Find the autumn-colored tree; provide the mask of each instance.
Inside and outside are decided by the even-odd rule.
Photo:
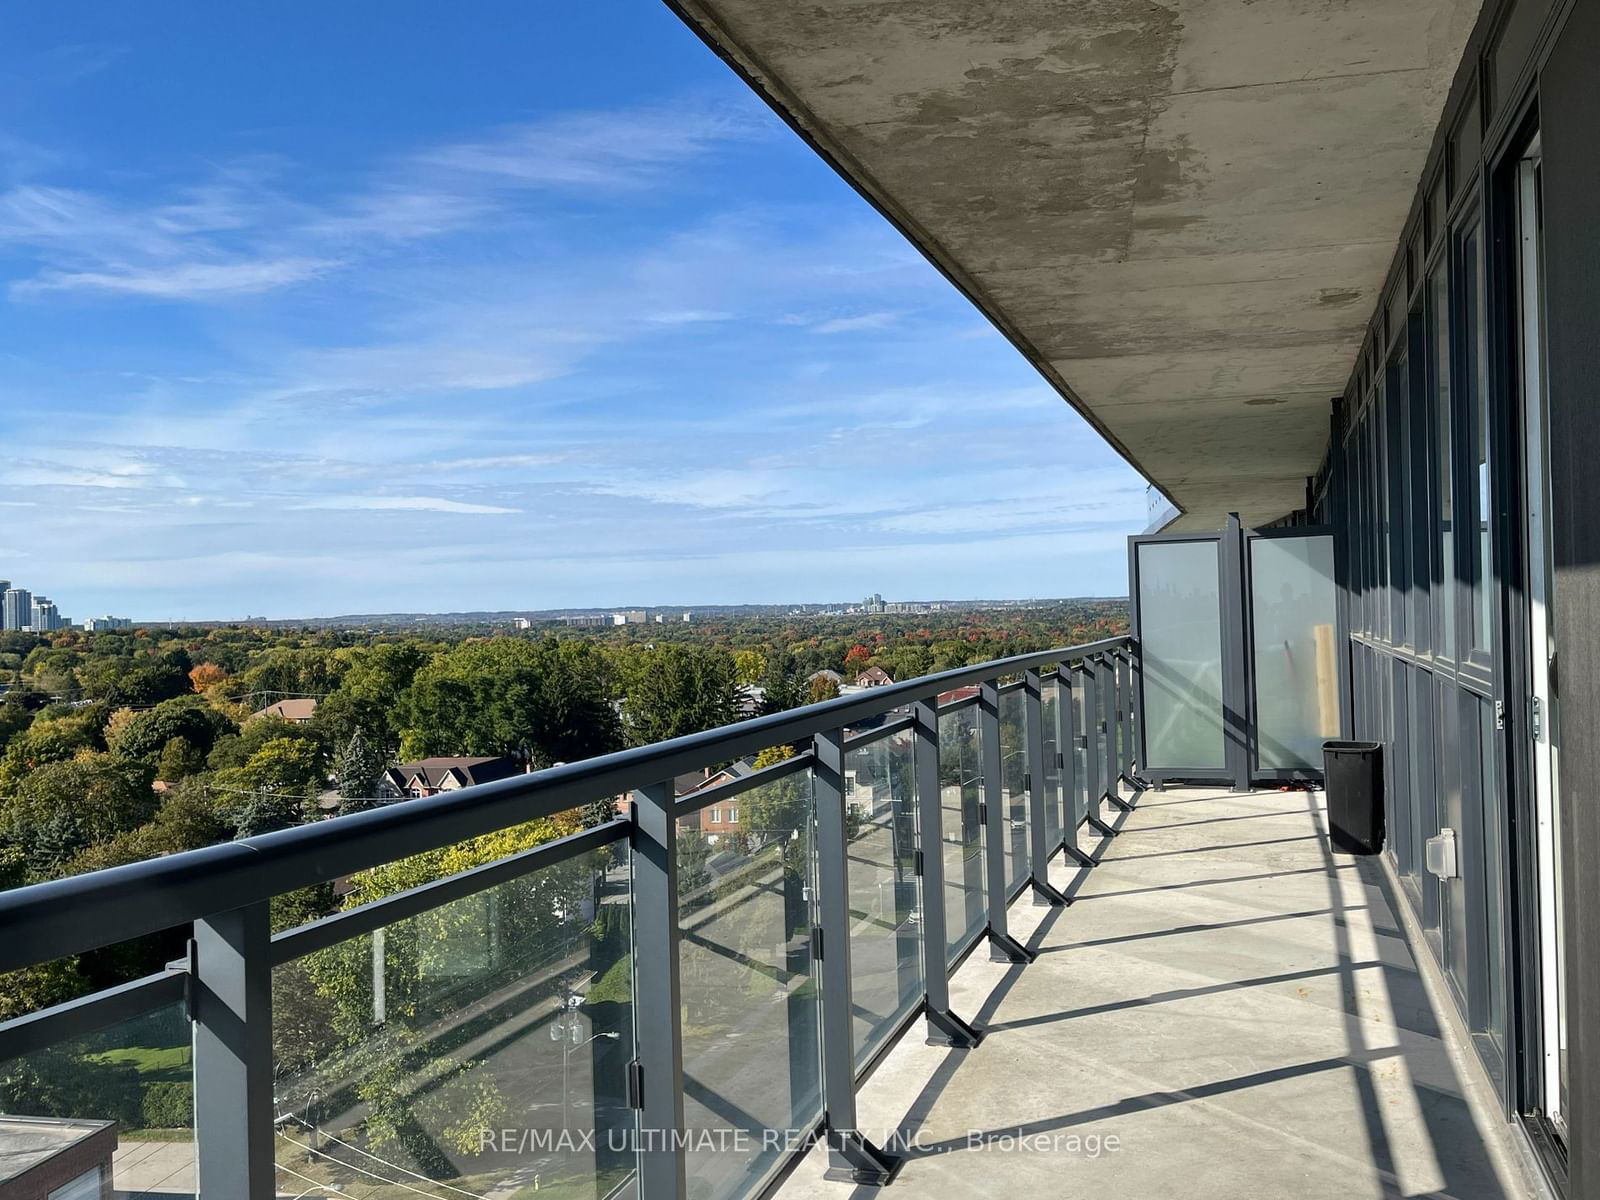
[[[204,694],[230,676],[224,667],[210,662],[204,662],[191,669],[189,676],[194,692]]]
[[[847,673],[858,673],[866,668],[871,657],[872,652],[865,645],[857,643],[848,650],[844,659],[844,665]]]
[[[754,769],[761,769],[792,758],[794,754],[793,747],[788,745],[779,745],[766,748],[759,752],[753,762]]]
[[[819,674],[810,681],[808,697],[810,703],[816,703],[835,698],[840,694],[838,683],[828,676]]]
[[[744,649],[736,652],[734,658],[736,677],[740,685],[755,685],[760,683],[768,668],[768,657],[757,649]]]

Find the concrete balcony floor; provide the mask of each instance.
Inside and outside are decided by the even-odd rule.
[[[1459,1200],[1534,1194],[1509,1134],[1444,1015],[1437,973],[1419,969],[1375,862],[1328,852],[1321,793],[1174,790],[1145,792],[1134,813],[1119,815],[1120,834],[1094,849],[1102,863],[1087,871],[1054,866],[1053,883],[1076,898],[1066,910],[1037,908],[1026,894],[1009,910],[1013,933],[1040,952],[1025,968],[992,964],[980,948],[951,981],[954,1009],[989,1032],[977,1050],[955,1051],[922,1045],[919,1029],[891,1052],[861,1091],[860,1125],[876,1142],[899,1142],[908,1160],[882,1199],[1061,1196],[1268,1198],[1453,1197]],[[824,1152],[813,1148],[778,1193],[784,1199],[873,1195],[876,1191],[823,1180]]]

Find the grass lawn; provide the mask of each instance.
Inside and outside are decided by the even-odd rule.
[[[85,1055],[85,1059],[113,1064],[132,1065],[138,1072],[143,1082],[188,1082],[192,1079],[191,1052],[187,1045],[161,1048],[137,1047],[118,1048]]]

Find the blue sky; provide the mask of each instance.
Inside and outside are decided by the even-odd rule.
[[[575,5],[344,0],[328,5],[84,2],[7,4],[0,29],[0,575],[49,595],[76,619],[108,611],[144,619],[818,600],[881,592],[888,598],[1102,594],[1125,592],[1123,537],[1144,522],[1143,484],[954,291],[656,2]]]

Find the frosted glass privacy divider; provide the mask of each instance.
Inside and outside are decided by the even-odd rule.
[[[1332,535],[1282,536],[1249,539],[1251,646],[1253,660],[1256,766],[1262,770],[1321,769],[1323,741],[1341,734],[1336,643],[1337,596],[1334,575],[1334,552]]]
[[[1219,540],[1209,539],[1189,541],[1149,541],[1136,544],[1138,629],[1143,672],[1144,765],[1149,772],[1220,771],[1226,767],[1223,727],[1223,656]]]

